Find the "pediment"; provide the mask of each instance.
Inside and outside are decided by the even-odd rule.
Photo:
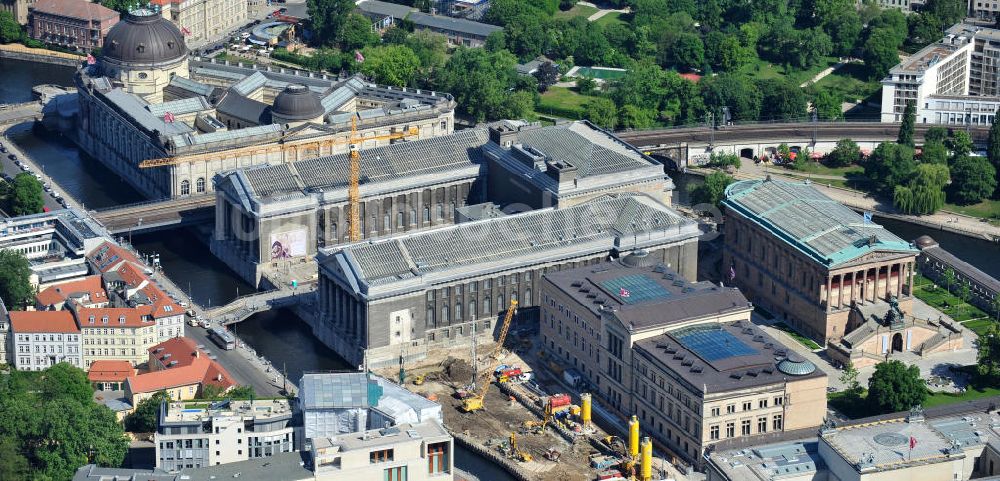
[[[871,263],[877,263],[892,260],[900,259],[901,260],[916,256],[915,254],[887,251],[874,251],[842,263],[836,266],[836,269],[853,266],[862,266]]]

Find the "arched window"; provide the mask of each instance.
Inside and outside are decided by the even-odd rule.
[[[443,219],[444,217],[444,208],[442,204],[438,204],[437,207],[437,218],[439,219]]]
[[[429,222],[430,220],[430,207],[426,205],[423,208],[423,222]]]
[[[183,195],[189,195],[190,193],[190,182],[187,180],[183,180],[180,185],[180,194]]]
[[[411,225],[415,225],[417,222],[417,216],[416,209],[411,209],[410,212],[409,217],[409,221]]]
[[[456,303],[454,311],[455,311],[455,321],[459,322],[462,321],[463,317],[463,308],[462,304],[460,300],[457,300]]]
[[[524,302],[528,304],[532,302],[531,294],[531,290],[530,288],[526,288],[524,294]]]
[[[486,296],[484,297],[483,306],[483,311],[484,315],[488,315],[492,313],[491,308],[491,300],[490,296]]]
[[[441,321],[444,323],[448,323],[450,315],[449,306],[446,304],[441,307]]]
[[[507,308],[504,302],[504,295],[500,293],[497,297],[497,299],[498,313],[503,311]]]
[[[471,300],[468,305],[468,315],[470,320],[473,320],[477,318],[476,304],[476,300]]]
[[[196,192],[201,193],[205,192],[205,179],[203,178],[198,178],[196,182]]]
[[[518,301],[518,293],[515,289],[511,294],[511,300],[514,301]]]
[[[428,307],[427,310],[427,318],[425,322],[426,326],[430,327],[434,326],[434,323],[435,311],[433,307]]]

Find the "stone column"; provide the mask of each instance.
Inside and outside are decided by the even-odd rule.
[[[911,261],[909,264],[908,282],[908,286],[909,296],[913,296],[914,281],[915,273],[915,261]]]
[[[896,263],[897,273],[897,285],[895,290],[896,292],[896,297],[899,298],[902,296],[902,290],[905,266],[903,263]]]
[[[826,310],[828,313],[831,309],[831,300],[832,280],[833,276],[829,273],[827,274],[826,291]]]

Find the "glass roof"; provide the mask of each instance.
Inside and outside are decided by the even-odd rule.
[[[716,325],[696,326],[670,331],[670,335],[687,348],[706,361],[712,362],[732,357],[758,354],[758,351],[744,343],[731,333]]]
[[[660,299],[664,299],[670,296],[670,292],[655,280],[643,274],[637,274],[619,277],[602,282],[602,286],[624,303],[631,304],[636,304],[651,300]]]

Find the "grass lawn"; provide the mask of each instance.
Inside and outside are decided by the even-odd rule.
[[[587,18],[600,10],[598,8],[576,4],[571,9],[564,11],[558,11],[554,14],[554,18],[558,18],[569,19],[575,17],[580,17]]]
[[[974,319],[989,318],[987,314],[978,308],[966,303],[956,296],[948,291],[942,286],[934,287],[933,282],[922,276],[917,276],[914,293],[917,298],[941,311],[957,321],[962,322]]]
[[[962,322],[962,325],[976,333],[977,335],[981,336],[985,334],[987,328],[992,325],[995,321],[989,318],[980,318]]]
[[[771,63],[765,60],[758,59],[748,67],[746,71],[752,76],[759,79],[782,78],[788,79],[796,85],[800,85],[810,79],[823,70],[837,63],[837,57],[827,57],[817,65],[805,70],[800,70],[793,68],[786,70],[783,66]]]
[[[541,114],[565,117],[575,119],[579,119],[583,118],[586,104],[596,97],[582,95],[575,91],[569,88],[552,86],[540,96],[540,101],[536,107],[536,111]]]
[[[620,18],[622,14],[618,12],[611,12],[597,19],[594,23],[598,25],[605,26],[616,23],[627,23]]]
[[[975,217],[991,219],[1000,219],[1000,200],[987,199],[977,204],[962,206],[949,203],[945,204],[944,210],[958,213]]]
[[[786,333],[801,344],[811,350],[816,350],[822,348],[817,343],[793,330],[790,326],[782,322],[779,322],[772,325],[774,327],[785,332]]]
[[[814,93],[821,91],[827,91],[841,94],[845,101],[853,101],[866,98],[880,89],[881,85],[877,80],[869,80],[862,64],[848,64],[822,79],[818,82],[807,87],[807,92]]]
[[[800,174],[810,174],[829,175],[846,177],[852,174],[862,174],[865,170],[861,167],[856,165],[852,165],[845,167],[829,167],[820,162],[814,162],[810,161],[805,164],[802,169],[787,169],[792,172]]]
[[[965,392],[961,393],[929,393],[923,404],[924,408],[944,405],[953,403],[973,400],[996,396],[1000,395],[1000,388],[996,387],[990,380],[981,378],[976,370],[976,366],[965,366],[957,369],[967,372],[970,376],[970,383]]]
[[[855,419],[868,416],[873,415],[866,402],[867,390],[863,390],[859,398],[856,399],[845,391],[836,392],[828,394],[828,406],[835,409],[848,418]]]

